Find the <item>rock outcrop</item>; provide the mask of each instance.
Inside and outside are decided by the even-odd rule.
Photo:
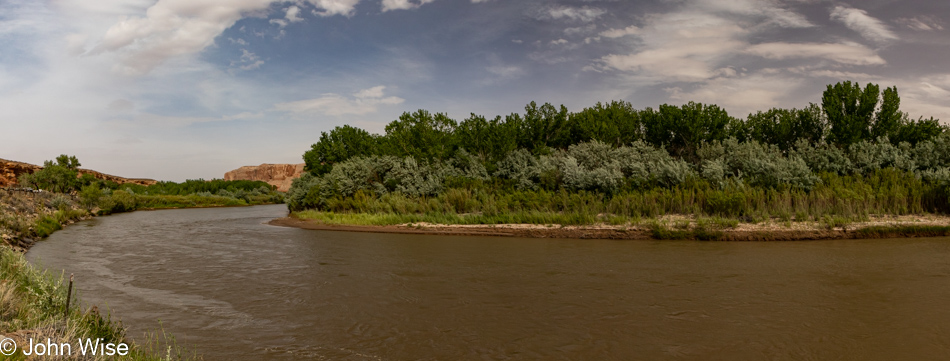
[[[23,174],[30,174],[43,168],[42,166],[19,162],[0,159],[0,187],[6,187],[15,186],[18,182],[19,176]],[[97,179],[113,181],[120,184],[131,183],[147,186],[158,182],[152,179],[132,178],[125,178],[106,174],[92,170],[79,168],[78,172],[80,176],[84,174],[91,174]]]
[[[228,172],[224,176],[224,180],[242,180],[263,181],[278,187],[278,191],[284,192],[288,191],[293,180],[299,177],[304,172],[304,163],[298,164],[262,164],[258,166],[244,166]]]
[[[42,167],[26,163],[19,162],[0,159],[0,187],[6,187],[15,186],[18,182],[18,177],[22,174],[31,174],[37,170],[42,169]]]

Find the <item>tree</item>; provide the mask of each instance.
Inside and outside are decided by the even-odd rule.
[[[887,88],[882,92],[877,84],[868,83],[862,91],[859,84],[847,81],[828,86],[822,97],[822,108],[827,118],[830,129],[828,136],[829,142],[842,146],[847,146],[862,140],[869,140],[884,136],[893,136],[899,130],[902,114],[899,109],[900,100],[896,87]],[[880,108],[877,107],[880,100]]]
[[[479,158],[483,163],[488,162],[494,163],[501,160],[511,151],[517,148],[517,142],[516,135],[518,123],[508,121],[499,116],[489,121],[484,117],[473,113],[469,118],[462,121],[455,130],[455,137],[459,146]]]
[[[386,132],[385,141],[388,148],[385,154],[401,156],[411,156],[417,159],[436,160],[442,160],[450,158],[455,148],[454,133],[457,123],[443,113],[432,114],[425,110],[419,110],[413,113],[405,112],[396,120],[388,124],[385,128]]]
[[[535,152],[545,147],[565,148],[570,145],[570,131],[568,121],[569,114],[567,108],[562,104],[559,109],[548,103],[538,107],[536,103],[533,101],[525,107],[525,114],[523,119],[520,124],[519,135],[519,146]]]
[[[880,108],[875,116],[874,123],[871,128],[871,136],[873,140],[879,137],[890,137],[895,135],[899,130],[903,116],[899,109],[900,101],[896,86],[884,89],[882,95]]]
[[[55,163],[49,160],[44,162],[43,168],[31,174],[25,174],[20,177],[19,181],[22,186],[64,193],[69,191],[76,190],[81,186],[77,169],[81,165],[76,157],[63,154],[57,157]]]
[[[824,134],[824,127],[819,108],[814,103],[803,109],[786,109],[774,108],[764,112],[759,112],[749,115],[746,121],[745,129],[747,138],[761,143],[777,145],[781,150],[786,151],[792,148],[796,141],[803,138],[813,143],[820,141]],[[737,136],[741,141],[747,140]]]
[[[629,102],[619,101],[613,101],[607,104],[597,103],[594,107],[586,108],[579,112],[570,114],[569,120],[570,124],[570,144],[577,144],[597,140],[617,147],[642,139],[642,132],[639,114]]]
[[[358,156],[367,156],[377,154],[379,150],[378,141],[378,136],[372,135],[366,131],[349,125],[335,128],[328,133],[322,131],[319,141],[311,146],[311,149],[304,153],[303,157],[305,161],[305,170],[316,175],[328,173],[334,164]]]
[[[715,105],[705,105],[701,103],[690,102],[680,107],[666,104],[661,105],[656,112],[650,107],[641,112],[641,118],[644,124],[645,140],[657,147],[665,147],[670,154],[695,162],[699,160],[695,152],[702,143],[707,142],[724,140],[728,134],[728,126],[736,121],[724,110]]]
[[[906,142],[916,146],[919,142],[936,137],[947,130],[948,128],[940,124],[939,120],[933,118],[927,119],[920,118],[915,121],[905,117],[897,127],[897,131],[889,138],[893,143],[898,144],[902,142]]]

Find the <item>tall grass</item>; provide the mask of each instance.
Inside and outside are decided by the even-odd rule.
[[[820,183],[810,190],[786,187],[766,188],[731,182],[720,188],[698,178],[674,188],[653,188],[610,195],[597,192],[557,190],[497,190],[487,185],[448,189],[437,196],[410,197],[397,192],[377,196],[371,192],[357,191],[352,197],[332,197],[321,210],[296,212],[297,217],[318,219],[327,223],[373,225],[424,222],[452,224],[489,224],[512,223],[563,224],[623,223],[642,218],[653,218],[669,214],[693,215],[699,217],[717,217],[753,222],[776,218],[785,221],[824,221],[837,227],[846,222],[864,220],[873,215],[899,215],[948,212],[946,188],[916,178],[913,173],[884,168],[865,176],[822,173]]]
[[[95,309],[84,310],[79,306],[80,302],[74,300],[65,315],[67,292],[62,276],[58,277],[39,270],[27,262],[23,255],[5,247],[0,247],[0,333],[8,334],[21,330],[29,330],[34,340],[50,338],[56,342],[74,342],[79,338],[101,338],[106,342],[116,343],[125,342],[131,346],[131,354],[124,356],[89,358],[93,360],[180,360],[185,358],[180,348],[163,337],[164,344],[170,344],[176,358],[167,357],[163,358],[148,346],[138,347],[127,338],[124,329],[107,315],[103,316]],[[149,345],[159,343],[150,341]]]
[[[241,206],[272,203],[276,200],[269,195],[253,196],[241,198],[208,194],[173,195],[150,195],[129,193],[125,191],[116,191],[111,194],[99,197],[92,203],[100,208],[98,214],[108,214],[133,211],[143,209],[161,209],[207,207]]]

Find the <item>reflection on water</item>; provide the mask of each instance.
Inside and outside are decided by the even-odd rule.
[[[110,308],[130,329],[133,337],[158,327],[158,321],[182,343],[193,345],[209,360],[315,359],[344,360],[572,359],[799,360],[851,359],[856,360],[949,359],[950,351],[950,239],[863,240],[780,243],[729,243],[532,239],[405,235],[315,231],[268,226],[265,221],[286,214],[283,205],[251,207],[134,212],[85,221],[60,231],[34,247],[26,256],[56,272],[75,273],[82,301]]]

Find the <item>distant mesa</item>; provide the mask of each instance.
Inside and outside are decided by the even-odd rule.
[[[240,180],[263,181],[278,188],[277,190],[283,192],[287,192],[290,188],[292,181],[300,176],[304,170],[304,163],[298,164],[262,164],[258,166],[244,166],[228,172],[224,176],[224,180]]]
[[[20,162],[0,159],[0,187],[8,187],[17,185],[19,176],[23,174],[30,174],[44,167],[36,165]],[[158,182],[152,179],[134,178],[126,178],[106,174],[92,170],[79,168],[78,172],[80,176],[84,174],[90,174],[97,179],[113,181],[120,184],[131,183],[147,186]]]

